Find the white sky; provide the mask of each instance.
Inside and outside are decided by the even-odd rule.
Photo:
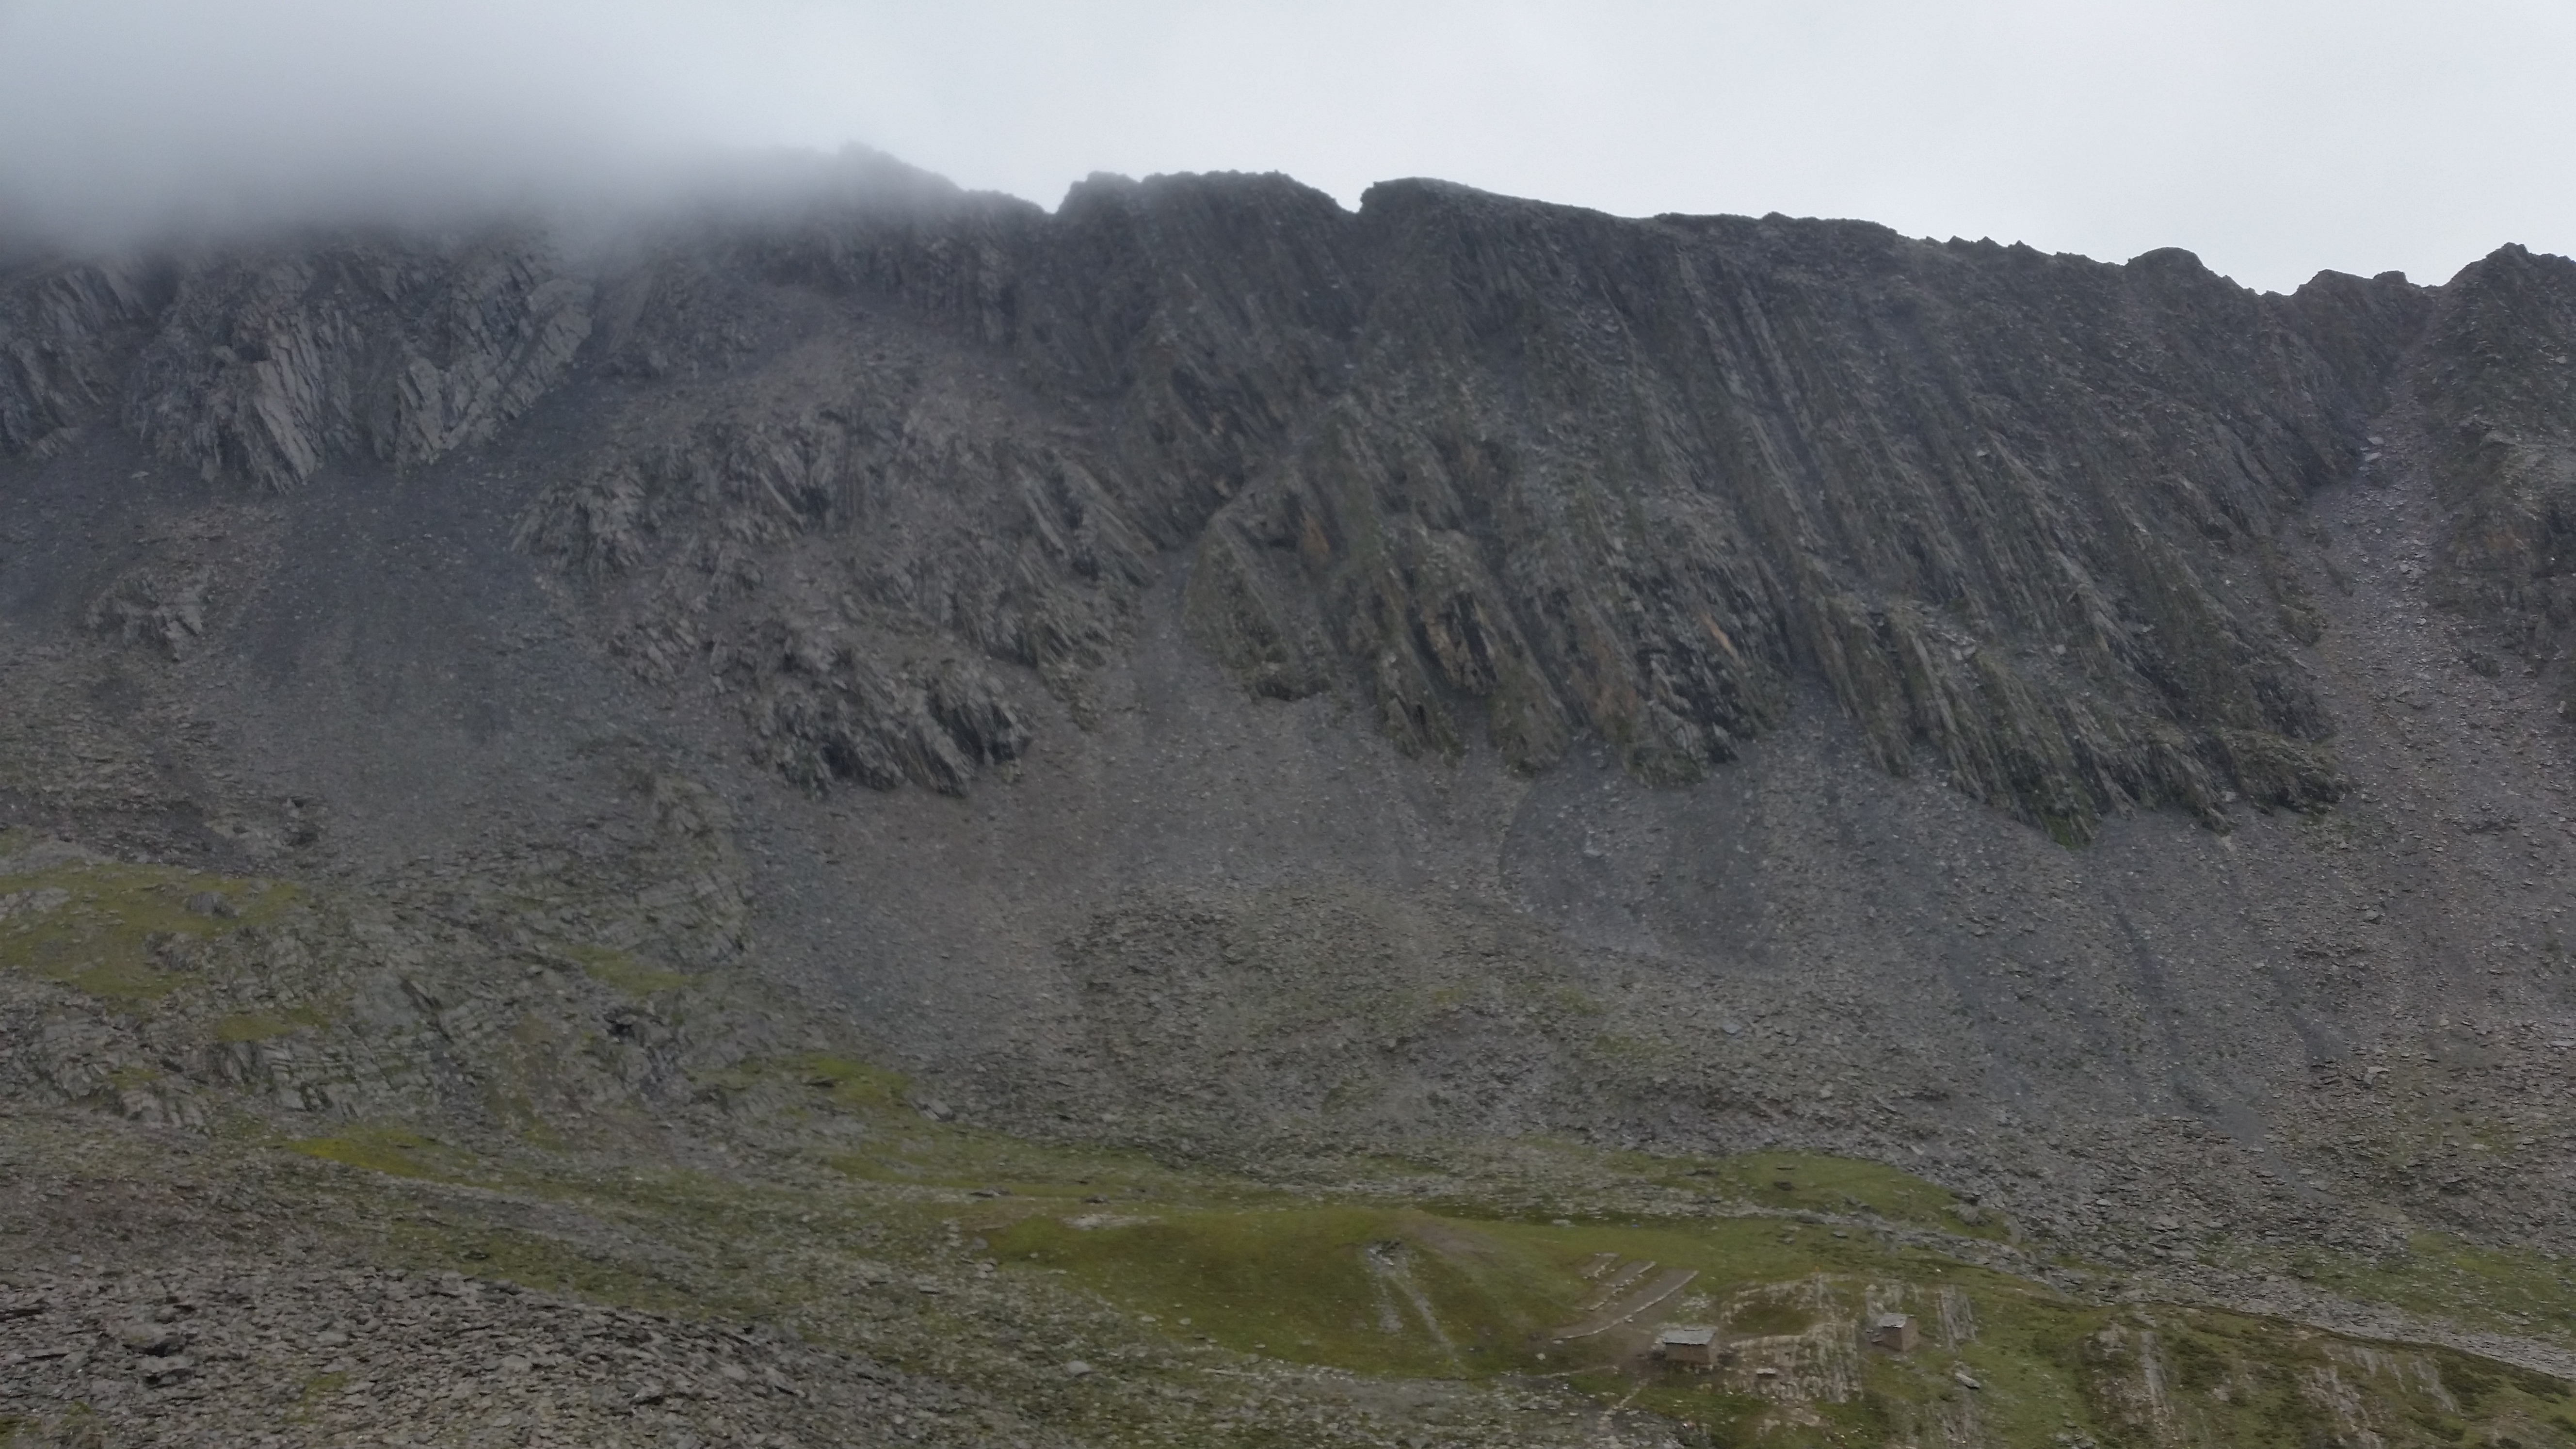
[[[366,198],[518,194],[626,177],[675,152],[864,142],[961,182],[1052,204],[1089,171],[1284,170],[1353,204],[1371,181],[1417,174],[1626,214],[1680,211],[1862,216],[1916,235],[1988,236],[2112,259],[2177,244],[2250,285],[2286,290],[2322,267],[2440,279],[2504,241],[2576,252],[2576,0],[2130,0],[1909,0],[1713,0],[1709,3],[1331,0],[1286,4],[841,0],[0,0],[0,209],[40,227],[112,233],[186,214],[240,218]]]

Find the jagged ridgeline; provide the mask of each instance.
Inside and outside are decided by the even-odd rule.
[[[2538,654],[2564,632],[2576,472],[2567,426],[2576,266],[2509,248],[2440,290],[2325,273],[2291,296],[2252,294],[2172,250],[2116,266],[1983,242],[1931,244],[1861,223],[1725,218],[1626,220],[1415,181],[1373,187],[1356,213],[1282,177],[1094,178],[1055,211],[951,189],[887,165],[844,191],[739,215],[668,223],[614,254],[573,256],[535,233],[330,238],[84,265],[21,264],[0,291],[0,451],[40,455],[105,426],[240,489],[282,491],[344,463],[421,464],[489,439],[556,392],[582,395],[519,542],[597,596],[615,648],[645,678],[731,697],[762,756],[798,782],[955,790],[1035,747],[1025,689],[1051,690],[1085,719],[1087,675],[1122,646],[1142,592],[1184,565],[1187,625],[1253,694],[1341,694],[1410,753],[1494,752],[1542,771],[1588,734],[1649,781],[1692,780],[1783,720],[1802,689],[1828,691],[1889,771],[1937,770],[1975,798],[2077,840],[2107,811],[2175,803],[2218,825],[2230,794],[2293,808],[2338,797],[2331,729],[2293,650],[2322,627],[2281,544],[2306,495],[2360,466],[2368,421],[2411,388],[2454,451],[2439,463],[2464,522],[2438,563],[2457,600],[2515,622]],[[181,645],[193,605],[181,578],[118,603],[128,627]]]

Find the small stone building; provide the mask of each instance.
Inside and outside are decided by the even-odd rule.
[[[1916,1321],[1909,1315],[1898,1313],[1884,1313],[1873,1318],[1869,1326],[1867,1337],[1872,1346],[1896,1353],[1911,1352],[1917,1345],[1919,1337]]]
[[[1713,1367],[1718,1361],[1718,1331],[1714,1328],[1678,1326],[1664,1329],[1659,1335],[1656,1346],[1657,1352],[1666,1362],[1702,1368]]]

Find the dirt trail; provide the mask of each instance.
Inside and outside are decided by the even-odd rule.
[[[1598,1288],[1578,1306],[1580,1310],[1589,1313],[1609,1303],[1658,1265],[1652,1260],[1637,1260],[1610,1272],[1601,1282]]]
[[[1644,1286],[1589,1318],[1557,1332],[1553,1337],[1561,1342],[1594,1336],[1632,1320],[1674,1296],[1698,1276],[1696,1269],[1669,1269],[1655,1277]]]
[[[1411,1276],[1408,1251],[1401,1244],[1371,1244],[1362,1254],[1376,1286],[1382,1327],[1391,1333],[1399,1331],[1400,1321],[1390,1291],[1410,1306],[1422,1325],[1428,1339],[1455,1366],[1461,1366],[1456,1346],[1441,1326],[1429,1298]]]

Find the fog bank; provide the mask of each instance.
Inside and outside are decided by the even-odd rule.
[[[1051,204],[1089,171],[1284,170],[1353,203],[1371,181],[1416,174],[1632,215],[1671,211],[1863,216],[1917,235],[1987,236],[2114,259],[2179,244],[2248,284],[2287,289],[2322,267],[2439,279],[2502,242],[2576,251],[2576,122],[2561,95],[2576,58],[2576,9],[2554,0],[2473,0],[2435,8],[2377,0],[2163,0],[2115,8],[2007,0],[1931,5],[1884,0],[1730,0],[1704,5],[1432,0],[1213,7],[1147,0],[1068,6],[988,0],[926,8],[880,0],[454,0],[439,5],[288,0],[0,0],[0,208],[11,228],[93,244],[160,230],[351,218],[440,219],[463,209],[622,206],[786,150],[828,156],[861,142],[953,179]]]

